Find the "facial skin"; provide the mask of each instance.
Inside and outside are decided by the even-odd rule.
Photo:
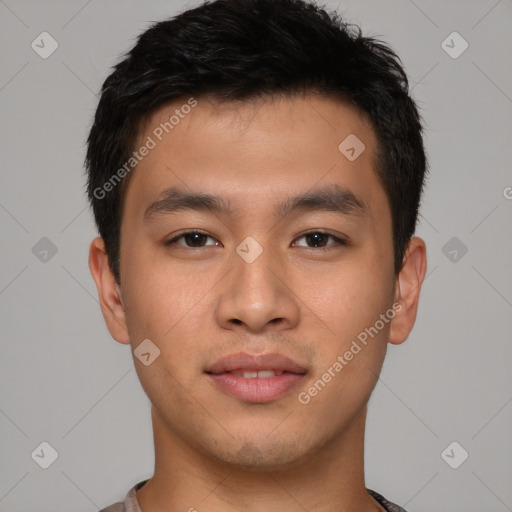
[[[101,237],[92,241],[89,261],[107,326],[113,338],[134,348],[148,338],[162,351],[149,367],[134,358],[135,369],[151,402],[156,456],[154,477],[136,494],[142,511],[206,510],[211,511],[357,511],[383,510],[364,490],[363,449],[366,406],[382,366],[388,343],[402,344],[413,327],[426,266],[425,244],[418,236],[411,239],[401,274],[394,276],[391,214],[387,198],[372,165],[377,143],[370,121],[353,107],[328,97],[311,95],[222,104],[199,96],[197,105],[138,164],[127,189],[121,227],[121,286],[115,284]],[[271,402],[249,403],[230,396],[219,390],[204,372],[208,365],[234,352],[286,354],[308,370],[299,387]],[[285,199],[323,186],[348,188],[366,207],[364,215],[345,215],[330,211],[299,211],[284,217],[275,215],[274,207]],[[230,203],[234,215],[189,210],[157,214],[144,221],[144,211],[169,187],[180,187],[183,191],[219,195]],[[350,347],[359,334],[395,304],[401,309],[306,406],[297,399],[300,392],[307,391]],[[141,143],[185,101],[160,108],[142,127]],[[354,134],[366,145],[363,154],[350,162],[337,147],[349,134]],[[264,251],[250,264],[235,249],[250,235]],[[196,240],[182,238],[167,247],[165,242],[190,229],[206,233]],[[317,240],[303,235],[323,231],[348,240],[348,245],[339,245],[330,237]]]

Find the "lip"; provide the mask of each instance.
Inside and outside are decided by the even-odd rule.
[[[305,368],[288,357],[277,353],[254,355],[243,353],[237,353],[223,357],[207,368],[205,372],[210,380],[219,388],[228,395],[243,401],[261,403],[276,400],[300,384],[307,372]],[[284,373],[272,377],[260,378],[246,378],[228,373],[235,370],[242,371],[273,370]]]
[[[235,370],[249,370],[253,371],[266,370],[274,370],[298,374],[303,374],[307,373],[307,369],[303,367],[290,358],[278,353],[271,353],[254,355],[241,352],[228,355],[218,360],[207,368],[205,371],[211,374],[218,374]]]

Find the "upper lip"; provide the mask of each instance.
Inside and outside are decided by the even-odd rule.
[[[252,371],[269,370],[285,371],[298,374],[303,374],[308,373],[306,369],[294,361],[290,358],[278,353],[270,353],[257,355],[253,355],[245,353],[235,353],[221,358],[211,365],[207,367],[205,371],[212,374],[218,374],[235,370],[248,370]]]

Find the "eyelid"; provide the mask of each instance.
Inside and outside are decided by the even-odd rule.
[[[335,243],[325,247],[316,248],[314,247],[302,247],[316,251],[323,249],[326,250],[333,247],[340,246],[346,246],[350,243],[347,237],[343,235],[338,235],[331,232],[320,229],[312,229],[297,236],[292,243],[294,243],[298,240],[310,234],[323,234],[333,239]],[[220,243],[214,236],[204,231],[197,229],[187,230],[180,232],[164,242],[164,245],[169,246],[188,234],[200,234],[212,239]],[[182,245],[188,249],[201,249],[202,247],[190,247]],[[211,245],[204,247],[212,247]]]
[[[328,236],[334,240],[336,243],[329,246],[319,248],[309,247],[303,247],[306,249],[317,250],[322,249],[326,250],[333,247],[337,246],[346,246],[350,244],[348,238],[343,235],[338,235],[333,233],[329,231],[325,231],[321,229],[312,229],[299,235],[295,238],[293,242],[295,242],[300,239],[308,235],[315,234],[322,234]]]
[[[206,232],[198,229],[194,229],[190,230],[185,230],[176,234],[171,238],[163,242],[167,246],[171,245],[181,238],[189,234],[200,234],[212,239],[220,243],[217,238]],[[182,246],[191,249],[201,249],[201,247],[193,248],[195,247],[188,247],[185,245]],[[210,245],[206,247],[211,247]]]

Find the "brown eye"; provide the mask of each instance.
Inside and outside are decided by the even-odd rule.
[[[190,248],[200,248],[205,246],[204,242],[208,239],[214,240],[212,237],[204,233],[197,231],[188,231],[190,232],[185,232],[165,242],[166,247],[174,244],[183,245]],[[178,243],[178,240],[180,240],[183,239],[184,243]],[[213,245],[217,245],[217,241],[216,243]]]
[[[304,238],[306,242],[306,247],[311,248],[322,248],[340,245],[347,245],[347,241],[334,235],[333,234],[319,231],[315,231],[301,235],[297,240]],[[328,244],[329,239],[332,239],[334,243]],[[304,246],[299,244],[294,244],[298,246]]]

